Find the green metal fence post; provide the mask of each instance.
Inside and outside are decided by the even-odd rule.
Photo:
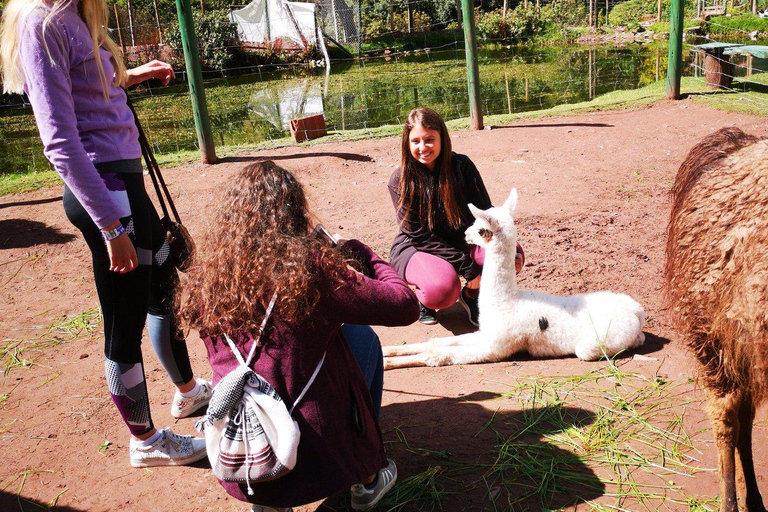
[[[483,122],[480,98],[480,87],[477,54],[476,35],[474,15],[474,6],[472,0],[461,0],[462,6],[463,27],[465,39],[465,47],[467,67],[467,76],[469,99],[471,125],[472,129],[479,130],[483,128]]]
[[[667,77],[667,98],[679,100],[681,96],[680,91],[682,67],[682,38],[684,11],[683,0],[671,0],[670,9],[670,28]]]
[[[177,13],[179,21],[179,26],[188,77],[190,96],[202,161],[207,164],[213,164],[217,160],[207,108],[194,26],[192,15],[190,0],[176,0]]]

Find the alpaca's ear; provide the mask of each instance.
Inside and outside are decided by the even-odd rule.
[[[468,203],[469,210],[476,219],[487,219],[487,216],[485,211],[480,209],[476,207],[471,203]]]
[[[518,194],[516,188],[512,188],[509,196],[505,202],[504,206],[509,212],[511,215],[515,211],[518,198]]]

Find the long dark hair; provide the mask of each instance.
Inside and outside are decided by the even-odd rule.
[[[179,315],[190,327],[206,330],[208,335],[217,336],[225,332],[258,330],[268,302],[276,290],[278,297],[274,312],[285,322],[298,322],[306,318],[321,297],[316,283],[319,275],[342,283],[347,273],[346,263],[340,252],[310,236],[310,220],[304,188],[293,174],[269,160],[247,166],[236,176],[220,201],[209,232],[201,245],[196,264],[188,273],[179,298]]]
[[[438,219],[443,219],[453,228],[458,229],[463,225],[460,207],[455,196],[460,187],[460,177],[453,172],[452,163],[452,147],[447,127],[440,115],[433,110],[424,107],[411,110],[403,127],[401,143],[401,173],[399,185],[400,199],[398,210],[404,207],[407,209],[405,220],[412,214],[412,209],[417,209],[420,219],[426,220],[428,228],[432,231]],[[413,158],[410,149],[410,131],[417,125],[439,132],[441,147],[441,151],[435,162],[436,183],[432,173],[422,164]]]

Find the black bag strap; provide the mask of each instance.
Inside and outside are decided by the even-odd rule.
[[[160,171],[159,166],[154,156],[150,146],[129,96],[126,91],[127,105],[133,114],[135,123],[138,131],[138,138],[146,165],[154,186],[164,217],[169,218],[168,206],[173,214],[173,220],[181,225],[180,217]]]

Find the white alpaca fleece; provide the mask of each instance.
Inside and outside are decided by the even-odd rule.
[[[384,347],[385,369],[419,366],[438,366],[502,361],[517,352],[526,351],[535,357],[574,355],[583,360],[595,360],[605,356],[610,357],[624,350],[639,346],[646,340],[642,329],[645,322],[645,314],[641,305],[627,295],[604,291],[561,297],[532,291],[518,290],[514,263],[517,237],[513,216],[517,203],[517,191],[513,188],[504,205],[483,211],[469,205],[476,221],[466,232],[467,241],[485,248],[485,255],[479,299],[479,330],[473,333],[443,338],[436,338],[424,343]]]

